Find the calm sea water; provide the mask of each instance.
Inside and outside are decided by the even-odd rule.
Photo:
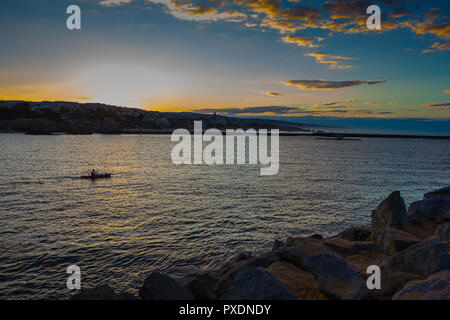
[[[65,270],[69,264],[78,264],[82,273],[82,286],[89,287],[106,282],[117,289],[138,289],[146,275],[153,270],[162,270],[178,278],[187,272],[220,265],[232,255],[245,250],[259,252],[270,249],[274,239],[284,239],[289,236],[317,233],[330,235],[352,225],[370,224],[370,211],[392,191],[400,190],[407,204],[422,197],[425,192],[448,185],[450,180],[450,142],[414,139],[363,139],[359,141],[317,140],[311,137],[280,137],[280,172],[274,176],[259,176],[259,166],[176,166],[171,163],[170,152],[173,145],[168,135],[30,136],[17,134],[0,134],[0,299],[67,298]],[[90,181],[78,179],[93,168],[114,172],[113,179]]]

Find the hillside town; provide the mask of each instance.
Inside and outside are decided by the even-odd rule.
[[[204,124],[204,129],[212,128],[223,129],[247,128],[262,129],[278,129],[286,131],[307,131],[301,125],[289,122],[258,119],[248,119],[220,116],[213,114],[204,114],[188,112],[162,112],[108,105],[99,103],[84,103],[57,101],[52,102],[48,101],[37,102],[17,101],[0,101],[0,132],[22,132],[30,134],[52,134],[56,133],[79,134],[106,133],[110,134],[119,133],[168,133],[177,128],[193,129],[194,120],[202,120]]]

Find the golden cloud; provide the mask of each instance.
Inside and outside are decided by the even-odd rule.
[[[313,48],[318,47],[318,45],[313,43],[313,39],[310,38],[306,36],[297,34],[299,35],[290,36],[292,35],[285,36],[282,38],[282,42],[290,44],[296,44],[297,46],[304,47]],[[317,37],[316,40],[320,42],[324,40],[325,39],[321,37]]]
[[[315,53],[311,53],[305,54],[305,56],[309,56],[314,58],[317,63],[325,64],[329,64],[328,69],[344,69],[351,68],[354,66],[350,65],[343,64],[338,60],[356,60],[356,58],[347,57],[343,56],[338,56],[327,54],[323,52],[313,52]]]

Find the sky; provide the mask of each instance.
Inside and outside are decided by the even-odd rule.
[[[187,111],[249,117],[257,116],[298,120],[324,121],[358,119],[405,120],[424,121],[450,127],[450,54],[450,1],[358,0],[303,1],[297,0],[131,0],[25,1],[1,0],[0,5],[0,22],[2,46],[0,53],[0,100],[56,100],[105,103],[161,111]],[[365,11],[369,5],[378,5],[381,10],[381,30],[369,30],[365,22],[369,16]],[[77,4],[81,10],[81,30],[67,30],[67,6]]]

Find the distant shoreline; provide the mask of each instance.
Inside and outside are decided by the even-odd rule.
[[[356,140],[346,138],[385,138],[408,139],[422,139],[445,140],[450,140],[450,136],[434,135],[418,135],[396,134],[380,134],[358,133],[343,133],[321,132],[308,133],[302,132],[279,132],[279,136],[305,136],[330,138],[326,140]],[[14,131],[0,131],[0,133],[7,134],[17,134],[54,136],[63,135],[87,135],[98,134],[115,135],[130,134],[141,135],[139,134],[148,135],[168,135],[172,134],[173,130],[163,130],[135,130],[114,132],[100,133],[95,132],[89,133],[77,133],[55,132],[36,132]],[[226,130],[221,130],[224,135]]]

